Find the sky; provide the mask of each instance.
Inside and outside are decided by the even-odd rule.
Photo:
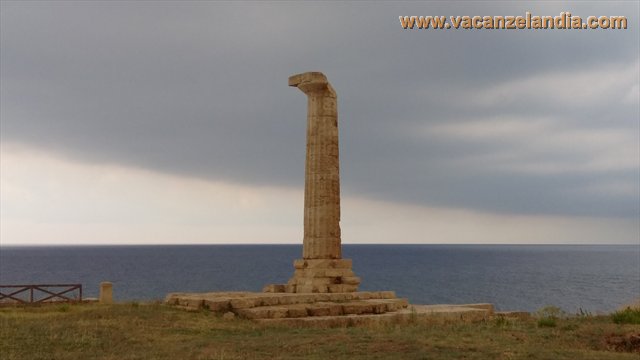
[[[2,1],[0,11],[0,245],[71,244],[130,244],[301,243],[306,125],[306,96],[287,84],[288,76],[307,71],[323,71],[338,94],[343,243],[640,244],[640,53],[639,2],[346,2],[199,2]],[[404,30],[398,16],[524,15],[528,10],[534,15],[627,16],[627,30]]]

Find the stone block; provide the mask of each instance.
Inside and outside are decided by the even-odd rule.
[[[302,277],[300,278],[296,278],[296,285],[304,285],[321,286],[321,285],[325,286],[331,284],[332,284],[332,279],[327,277]]]
[[[204,299],[203,302],[203,306],[213,312],[225,312],[229,311],[230,307],[230,301],[227,299]]]
[[[189,299],[185,299],[185,300],[181,305],[189,307],[195,309],[199,309],[203,307],[204,301],[203,299],[191,298],[187,298]]]
[[[317,277],[325,277],[325,269],[319,268],[306,268],[302,269],[296,269],[294,272],[293,278],[296,279],[310,278]]]
[[[270,284],[268,285],[267,285],[263,288],[263,292],[270,293],[282,293],[286,292],[286,285],[282,284]]]
[[[353,314],[357,315],[369,313],[373,313],[374,309],[373,304],[365,302],[350,302],[348,303],[342,304],[342,310],[344,314]]]
[[[294,296],[293,295],[294,303],[298,304],[311,303],[316,302],[316,294],[310,294],[312,293],[306,294],[300,294],[300,293]]]
[[[269,306],[271,307],[261,307],[238,309],[237,311],[238,315],[244,318],[253,320],[258,319],[271,319],[286,318],[288,313],[287,307]]]
[[[287,307],[288,311],[287,313],[287,317],[292,318],[300,318],[308,316],[307,307],[306,305],[291,305]]]
[[[388,310],[387,304],[383,303],[373,303],[372,306],[372,312],[375,314],[379,314],[386,313]]]
[[[344,293],[353,292],[357,291],[357,285],[337,284],[331,284],[333,285],[328,285],[328,291],[331,293]]]
[[[385,307],[385,311],[388,312],[393,312],[398,311],[406,307],[407,307],[408,303],[407,304],[406,299],[395,299],[392,301],[387,301],[383,303]]]
[[[280,305],[286,305],[297,304],[299,300],[296,296],[291,296],[287,295],[289,296],[282,296],[278,298],[279,304]]]
[[[298,259],[294,261],[294,268],[299,269],[312,269],[316,268],[329,269],[335,268],[352,269],[352,259]]]
[[[401,310],[402,308],[399,304],[395,303],[386,303],[385,306],[385,311],[388,312],[395,312]]]
[[[179,303],[179,297],[180,297],[179,293],[169,293],[165,298],[164,303],[168,305],[178,305]],[[83,300],[89,299],[85,297]],[[96,301],[99,301],[98,297],[97,299],[96,297]]]
[[[268,313],[268,309],[266,308],[245,308],[243,309],[237,309],[236,312],[239,317],[251,320],[258,319],[264,319],[269,318]]]
[[[320,302],[325,302],[332,301],[331,295],[329,293],[325,292],[324,293],[320,293],[316,295],[315,296],[315,301]]]
[[[316,305],[312,305],[314,306],[308,306],[307,308],[308,316],[329,316],[329,312],[330,312],[329,308]]]
[[[380,291],[378,292],[377,292],[381,299],[392,299],[396,298],[396,295],[394,291]]]
[[[270,307],[268,313],[268,317],[273,319],[282,318],[286,318],[288,314],[288,308],[286,307]]]
[[[354,275],[353,271],[351,269],[335,268],[333,269],[325,269],[324,272],[324,276],[329,277],[353,277]]]
[[[309,316],[337,316],[342,315],[342,305],[335,303],[314,303],[316,304],[311,304],[307,306],[307,312]]]
[[[255,298],[234,298],[230,300],[230,304],[233,309],[241,309],[252,308],[258,306],[260,300]]]
[[[298,293],[313,293],[313,285],[296,285],[295,288],[296,289],[295,292]]]
[[[351,285],[359,285],[361,281],[361,280],[359,277],[355,276],[345,276],[341,278],[341,282],[344,284]]]
[[[338,316],[343,315],[343,309],[341,304],[337,303],[328,303],[329,308],[330,312],[330,316]]]
[[[370,292],[354,292],[353,295],[353,299],[366,300],[371,299],[372,297],[372,293]]]
[[[280,300],[278,296],[266,296],[260,298],[259,306],[273,306],[278,305],[280,304]]]

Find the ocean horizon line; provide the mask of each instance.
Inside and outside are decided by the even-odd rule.
[[[0,248],[5,247],[121,247],[134,246],[138,247],[151,246],[302,246],[302,243],[129,243],[125,244],[119,243],[100,243],[96,244],[88,243],[61,243],[13,244],[0,244]],[[445,246],[636,246],[640,247],[640,243],[342,243],[342,245],[349,246]]]

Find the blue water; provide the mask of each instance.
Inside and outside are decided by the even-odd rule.
[[[609,246],[425,245],[343,245],[343,257],[353,259],[355,273],[362,278],[361,290],[395,290],[398,295],[418,304],[490,302],[495,304],[498,309],[534,311],[548,305],[556,305],[569,312],[576,312],[579,308],[593,312],[607,312],[640,297],[640,246]],[[0,247],[0,284],[82,283],[85,297],[96,297],[100,281],[113,281],[115,298],[122,301],[162,299],[168,292],[242,291],[260,291],[265,284],[286,282],[293,272],[292,260],[301,257],[301,245],[183,245],[177,246],[116,246]]]

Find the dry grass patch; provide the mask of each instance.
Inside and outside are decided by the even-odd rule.
[[[417,321],[407,324],[374,324],[362,327],[322,329],[262,325],[243,320],[225,320],[206,311],[188,312],[158,304],[133,304],[56,306],[0,309],[0,353],[3,359],[264,359],[472,359],[637,359],[634,340],[639,328],[633,324],[615,324],[609,316],[556,319],[556,327],[539,327],[536,320],[511,320],[499,319],[478,323],[439,322],[433,323]]]

